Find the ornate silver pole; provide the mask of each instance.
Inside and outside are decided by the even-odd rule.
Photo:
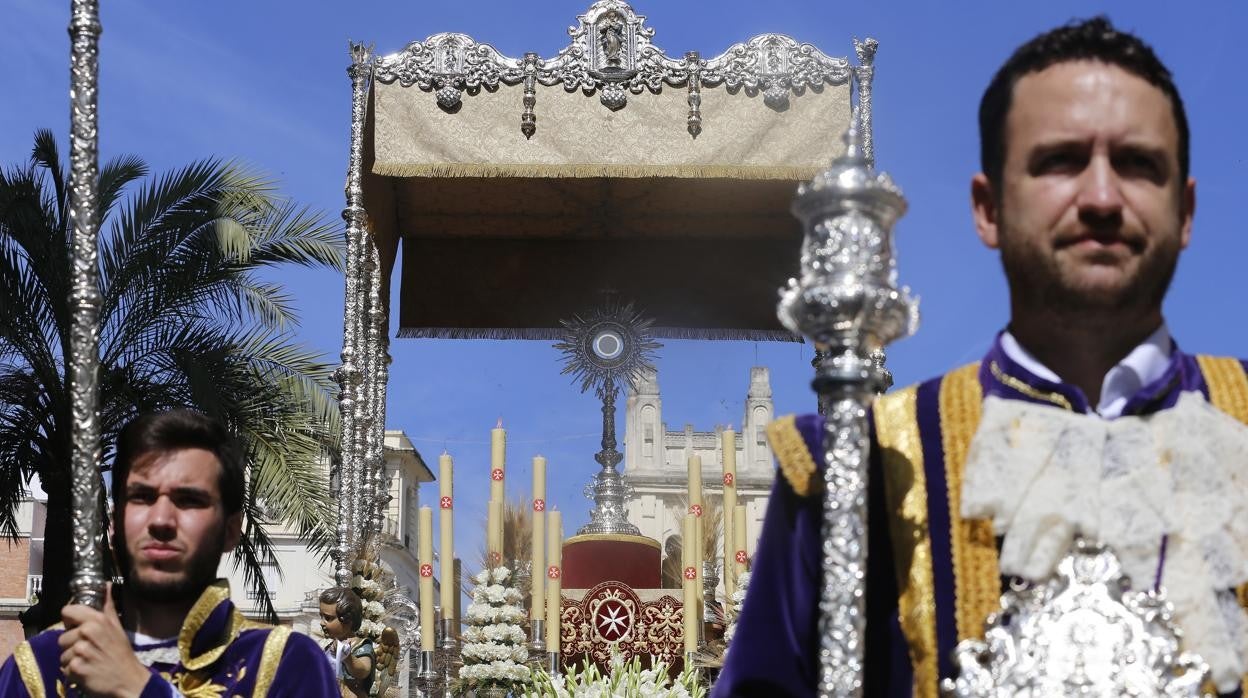
[[[98,402],[98,319],[101,300],[98,287],[98,39],[102,29],[95,0],[72,0],[69,32],[71,39],[71,109],[69,215],[73,233],[69,375],[72,419],[71,494],[73,540],[73,574],[69,585],[73,602],[102,608],[106,585],[100,536],[103,516],[99,463],[101,459]]]
[[[593,457],[601,466],[601,470],[595,474],[591,483],[584,488],[585,495],[594,500],[595,506],[591,513],[591,521],[578,530],[578,534],[610,533],[615,534],[640,535],[638,527],[628,521],[625,509],[626,502],[634,492],[617,468],[623,457],[617,449],[615,430],[615,404],[619,390],[612,380],[607,379],[600,390],[603,416],[601,450]]]
[[[346,204],[342,215],[347,224],[346,241],[343,348],[341,354],[342,363],[335,373],[340,387],[341,435],[340,495],[338,501],[337,539],[335,548],[336,568],[335,572],[336,584],[349,587],[351,579],[351,555],[358,538],[357,494],[359,490],[363,456],[357,438],[363,407],[361,390],[363,354],[361,350],[366,295],[363,245],[366,221],[362,190],[363,162],[363,135],[369,85],[373,67],[371,47],[351,42],[348,46],[353,60],[347,72],[352,82],[352,115],[349,163],[345,190]]]
[[[819,606],[820,665],[819,696],[858,696],[862,693],[865,622],[865,576],[867,560],[867,459],[869,447],[866,413],[874,394],[886,383],[885,371],[871,356],[889,343],[912,332],[917,324],[917,304],[906,289],[897,287],[891,228],[907,208],[902,194],[886,174],[876,174],[867,161],[855,118],[845,138],[847,151],[827,170],[799,188],[792,210],[803,223],[805,235],[801,256],[801,278],[782,290],[777,314],[785,327],[826,347],[813,386],[827,410],[823,443],[825,458],[822,581]]]
[[[872,114],[872,85],[874,73],[873,61],[879,42],[871,37],[861,42],[856,39],[852,42],[860,65],[853,67],[853,73],[858,92],[858,119],[855,125],[860,132],[862,155],[868,167],[874,168],[875,158],[873,143]]]
[[[369,427],[366,437],[367,462],[371,479],[365,482],[365,486],[371,494],[368,515],[370,533],[379,533],[382,529],[390,499],[384,459],[385,405],[389,362],[388,339],[385,327],[386,321],[381,293],[382,277],[379,251],[372,234],[366,231],[365,244],[369,258],[368,307],[369,361],[368,372],[364,377],[369,389]]]

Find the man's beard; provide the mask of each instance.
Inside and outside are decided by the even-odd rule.
[[[155,582],[142,579],[129,553],[126,540],[123,535],[116,536],[116,551],[119,567],[123,571],[126,588],[138,598],[158,603],[170,603],[196,600],[216,578],[220,559],[224,552],[224,530],[219,535],[206,537],[202,548],[193,556],[187,559],[181,578],[165,581]]]
[[[1069,317],[1089,314],[1099,320],[1106,314],[1120,314],[1126,312],[1160,309],[1175,271],[1180,250],[1177,239],[1156,238],[1140,258],[1136,273],[1121,287],[1110,292],[1100,289],[1080,287],[1064,277],[1063,271],[1052,253],[1036,254],[1034,248],[1024,243],[1015,245],[1013,237],[1003,221],[1000,242],[1001,260],[1014,303],[1026,309],[1054,312]]]

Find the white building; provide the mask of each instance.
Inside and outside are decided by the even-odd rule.
[[[661,396],[656,373],[650,372],[627,398],[624,443],[625,475],[637,494],[627,505],[628,520],[640,529],[641,534],[658,540],[666,552],[668,539],[681,534],[681,523],[687,507],[689,457],[695,455],[701,458],[704,500],[722,497],[723,425],[709,431],[696,431],[688,424],[680,431],[668,429],[663,417]],[[759,537],[774,473],[771,450],[766,438],[765,427],[775,417],[768,368],[752,367],[743,418],[736,436],[736,451],[738,504],[745,506],[747,515],[747,552],[752,558]],[[721,539],[714,543],[723,556]]]

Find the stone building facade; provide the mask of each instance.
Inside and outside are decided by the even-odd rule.
[[[624,443],[625,475],[637,494],[627,504],[628,518],[644,535],[658,540],[666,552],[668,538],[680,536],[681,523],[687,507],[688,480],[687,459],[696,454],[701,458],[704,500],[722,498],[723,424],[701,432],[688,423],[680,430],[670,430],[665,423],[657,372],[644,376],[627,398]],[[773,477],[772,453],[766,438],[765,427],[775,417],[768,368],[752,367],[750,373],[742,420],[735,437],[738,503],[747,507],[747,552],[752,558],[759,537]],[[722,538],[713,542],[722,557]]]

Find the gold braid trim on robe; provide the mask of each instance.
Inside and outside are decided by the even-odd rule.
[[[14,650],[14,659],[20,676],[31,698],[45,698],[46,694],[41,673],[29,642],[23,641]]]
[[[290,627],[284,626],[276,626],[269,633],[265,640],[253,694],[255,696],[267,696],[273,683],[288,639],[292,631]]]
[[[1243,365],[1238,359],[1198,355],[1196,359],[1209,391],[1211,404],[1248,426],[1248,377],[1245,373]],[[1248,610],[1248,583],[1237,588],[1237,597],[1242,607]],[[1248,696],[1248,675],[1242,682],[1243,693]]]
[[[934,588],[923,454],[917,419],[917,386],[880,397],[875,403],[874,416],[882,469],[899,595],[898,604],[899,622],[906,638],[914,675],[913,695],[917,698],[936,698],[938,678],[935,620],[936,604]]]
[[[776,419],[767,425],[766,432],[769,443],[778,462],[781,473],[798,496],[807,496],[818,489],[812,486],[812,477],[817,471],[817,467],[796,424],[796,416],[788,415]]]
[[[945,467],[950,525],[950,544],[955,580],[955,614],[959,641],[970,639],[982,639],[986,617],[998,609],[1001,591],[996,544],[991,521],[980,519],[963,519],[960,513],[962,481],[968,449],[980,422],[983,389],[978,377],[979,367],[978,362],[952,371],[942,378],[939,395],[939,410]]]

